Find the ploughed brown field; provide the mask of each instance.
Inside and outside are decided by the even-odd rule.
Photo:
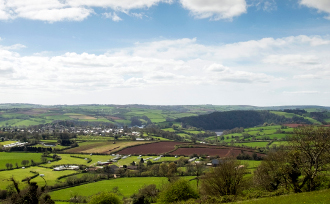
[[[141,145],[139,146],[129,147],[118,152],[118,154],[126,155],[129,154],[139,154],[143,155],[150,154],[162,154],[170,151],[175,149],[175,145],[184,144],[180,142],[157,142],[159,143],[154,143]]]
[[[191,148],[180,148],[169,154],[174,155],[183,155],[188,156],[193,154],[202,155],[216,156],[217,155],[220,157],[229,157],[233,156],[235,157],[239,155],[242,151],[243,150],[245,154],[248,154],[252,156],[252,155],[254,152],[249,149],[236,148],[228,147],[215,148],[209,147],[203,147],[205,148],[199,147],[195,147]],[[257,154],[258,156],[262,156],[262,154]]]
[[[109,154],[115,151],[117,151],[123,148],[139,144],[150,143],[150,141],[115,141],[117,142],[109,141],[104,141],[100,142],[87,142],[79,143],[79,147],[77,147],[70,149],[69,149],[64,152],[75,153],[98,153]]]
[[[284,124],[285,126],[293,128],[304,126],[306,126],[306,124]]]

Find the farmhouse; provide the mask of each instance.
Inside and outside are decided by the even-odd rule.
[[[98,161],[97,164],[98,165],[100,166],[112,164],[112,162],[104,162]]]
[[[79,170],[79,166],[75,166],[71,165],[73,166],[67,166],[65,165],[63,166],[56,167],[52,170],[56,171],[71,170]]]

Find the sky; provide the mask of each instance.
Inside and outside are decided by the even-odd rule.
[[[285,105],[315,105],[330,106],[330,0],[119,0],[0,0],[0,103],[28,103],[49,105],[64,104],[138,104],[161,105],[195,105],[200,104],[274,106]]]

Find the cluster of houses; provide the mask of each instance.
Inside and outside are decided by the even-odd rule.
[[[23,146],[27,144],[29,142],[14,142],[16,143],[6,144],[8,145],[3,145],[3,148],[7,148],[19,146]]]
[[[135,131],[127,133],[124,133],[124,129],[122,128],[116,128],[96,127],[68,127],[61,125],[49,124],[51,125],[45,125],[41,127],[35,128],[31,127],[27,128],[2,128],[0,129],[4,132],[26,132],[31,134],[34,133],[50,133],[50,134],[55,132],[62,133],[66,132],[67,133],[71,133],[87,135],[110,135],[108,134],[117,135],[131,135],[136,136],[136,137],[140,135],[140,133]]]

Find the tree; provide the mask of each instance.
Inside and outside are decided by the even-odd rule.
[[[171,162],[168,166],[168,176],[172,176],[177,173],[177,167],[175,163],[173,162]]]
[[[28,185],[25,189],[21,190],[19,188],[19,184],[13,177],[10,179],[13,183],[13,185],[16,190],[6,201],[5,203],[12,204],[24,203],[25,204],[34,204],[38,203],[43,204],[55,204],[55,203],[48,194],[45,194],[44,189],[45,188],[39,188],[36,182],[30,182],[30,179],[27,180],[28,184]]]
[[[284,150],[280,149],[268,155],[255,172],[254,177],[254,181],[260,186],[267,190],[271,191],[276,190],[282,185],[288,189],[293,189],[295,193],[302,192],[303,188],[309,191],[313,191],[322,183],[320,179],[323,175],[322,171],[326,170],[330,162],[330,129],[326,129],[321,127],[306,126],[304,127],[296,128],[293,135],[289,139],[289,150]]]
[[[109,192],[103,192],[93,196],[90,201],[89,204],[121,204],[121,202],[119,198],[114,194]]]
[[[308,126],[304,126],[295,129],[293,135],[290,139],[289,144],[293,152],[290,154],[294,157],[296,164],[301,171],[303,178],[301,186],[307,185],[307,191],[315,190],[317,186],[316,179],[326,167],[330,162],[330,129],[328,128]]]
[[[192,198],[195,199],[199,197],[198,193],[193,189],[189,182],[189,181],[183,179],[179,179],[174,182],[171,183],[164,187],[163,191],[161,191],[160,196],[159,195],[161,203],[171,203],[180,201],[184,201]]]
[[[152,164],[152,163],[149,159],[147,162],[147,166],[151,166]]]
[[[133,198],[133,204],[147,204],[154,203],[157,201],[157,197],[159,192],[159,190],[157,189],[155,184],[150,184],[152,185],[144,186],[143,188],[139,189],[139,193],[137,194],[132,195],[131,198]]]
[[[114,174],[114,170],[108,165],[107,165],[105,166],[104,166],[102,170],[105,175],[106,173],[108,180],[110,178],[111,174]]]
[[[283,150],[279,150],[275,152],[270,152],[267,156],[261,163],[254,173],[254,175],[253,179],[255,184],[260,187],[268,191],[273,191],[278,190],[281,185],[284,184],[286,180],[288,180],[287,176],[288,170],[287,166],[288,162],[287,157],[288,159],[288,152]]]
[[[244,178],[246,171],[246,166],[242,165],[240,161],[230,158],[221,160],[219,166],[214,168],[203,176],[201,178],[201,192],[206,195],[217,196],[232,195],[236,195],[242,191],[245,186],[246,182]]]
[[[162,176],[166,176],[168,172],[168,167],[166,163],[163,163],[159,165],[159,175]]]

